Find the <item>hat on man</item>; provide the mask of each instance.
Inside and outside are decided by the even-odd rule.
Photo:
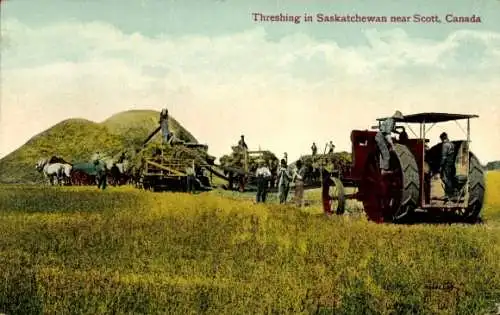
[[[404,119],[404,117],[400,111],[398,110],[393,114],[392,118],[399,119]]]

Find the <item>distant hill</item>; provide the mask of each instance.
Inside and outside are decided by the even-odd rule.
[[[37,183],[43,179],[34,167],[38,159],[49,157],[53,155],[59,156],[66,160],[71,162],[88,161],[93,154],[98,151],[113,156],[124,150],[132,150],[141,145],[148,135],[158,127],[159,112],[150,110],[132,110],[115,114],[101,123],[97,123],[84,119],[71,119],[65,120],[36,135],[21,147],[0,160],[0,183]],[[170,130],[183,140],[191,142],[197,142],[195,137],[174,119],[170,117]],[[156,142],[161,141],[161,136],[159,132],[151,141]]]
[[[487,163],[486,168],[488,170],[500,170],[500,161],[492,161]]]

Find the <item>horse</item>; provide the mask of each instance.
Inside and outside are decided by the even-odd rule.
[[[129,165],[130,163],[126,160],[120,163],[109,162],[111,161],[107,159],[106,163],[109,170],[110,178],[112,186],[113,185],[123,185],[129,182],[130,178],[130,176],[129,171],[130,173]]]
[[[98,153],[93,154],[91,158],[92,161],[98,160],[104,163],[109,180],[109,183],[114,186],[117,185],[122,185],[128,183],[132,177],[130,173],[131,169],[130,162],[126,158],[125,152],[118,157],[110,157],[104,154]]]
[[[120,163],[117,163],[116,165],[120,171],[121,174],[120,179],[120,185],[128,184],[131,179],[131,164],[128,160],[124,160]]]
[[[116,164],[113,164],[109,171],[110,175],[110,179],[111,185],[115,186],[119,184],[119,179],[120,181],[121,174],[120,170]]]
[[[63,183],[70,185],[71,183],[71,178],[72,168],[73,168],[71,164],[67,163],[61,163],[63,168],[63,175],[62,180],[63,178]]]
[[[141,188],[142,186],[141,174],[143,169],[140,167],[134,167],[127,173],[129,173],[128,178],[129,182],[130,182],[137,188]]]
[[[63,164],[61,163],[56,163],[50,164],[48,159],[40,159],[37,163],[35,167],[39,172],[43,172],[44,175],[46,179],[48,179],[50,185],[54,185],[56,181],[61,184],[65,175],[65,168]]]
[[[48,159],[42,159],[38,161],[37,165],[43,164],[48,165],[53,169],[62,168],[62,173],[60,169],[57,176],[46,176],[51,178],[52,182],[54,178],[57,179],[59,184],[71,185],[71,178],[72,168],[73,168],[72,164],[67,162],[63,159],[56,156],[52,156]],[[36,167],[39,168],[41,167]]]

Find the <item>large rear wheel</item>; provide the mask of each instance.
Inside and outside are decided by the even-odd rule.
[[[484,201],[485,187],[485,181],[484,170],[476,156],[471,152],[469,155],[469,195],[468,206],[465,210],[464,216],[467,222],[475,223],[481,220],[480,215],[483,205]]]
[[[391,153],[390,166],[391,174],[383,175],[380,172],[378,152],[372,155],[368,158],[365,170],[359,190],[368,219],[377,222],[404,222],[408,220],[418,205],[420,185],[418,169],[417,164],[413,155],[406,146],[399,144],[395,144],[394,149]]]

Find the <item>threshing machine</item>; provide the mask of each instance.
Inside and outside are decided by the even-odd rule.
[[[160,126],[155,129],[144,141],[142,147],[137,153],[142,152],[138,177],[139,177],[138,186],[146,189],[155,191],[166,190],[177,190],[184,191],[187,187],[188,168],[194,171],[194,184],[196,190],[211,190],[211,183],[209,173],[227,180],[225,176],[214,169],[214,165],[215,157],[208,155],[208,146],[204,144],[185,142],[180,139],[171,138],[170,141],[164,140],[161,145],[151,148],[145,148],[146,146],[161,129],[163,134],[171,134],[168,125],[162,122],[169,119],[167,115],[165,116],[160,116]]]

